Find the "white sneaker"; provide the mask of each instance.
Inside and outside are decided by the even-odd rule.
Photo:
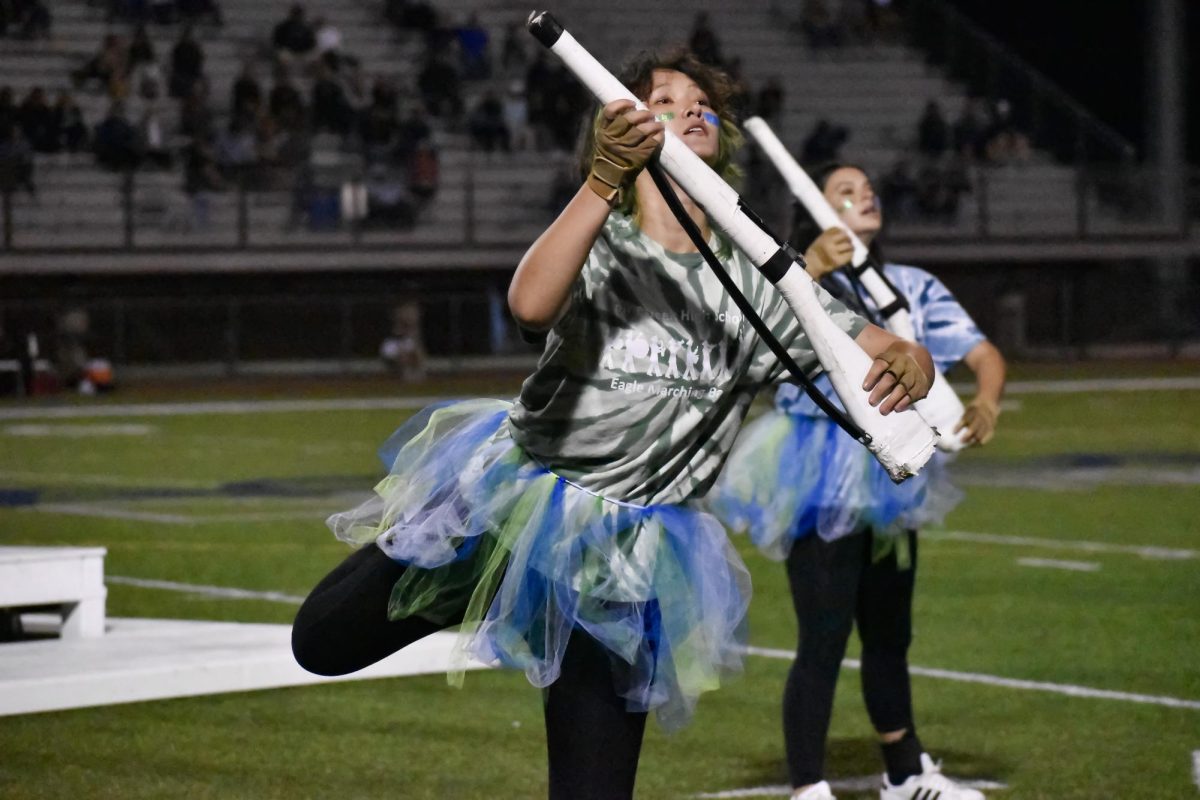
[[[791,800],[837,800],[833,794],[829,782],[822,781],[811,786],[801,793],[792,795]]]
[[[886,773],[883,777],[883,786],[880,793],[880,800],[985,800],[985,796],[979,791],[963,787],[941,774],[940,763],[935,763],[928,754],[922,753],[920,757],[923,773],[912,776],[896,787],[891,784]]]

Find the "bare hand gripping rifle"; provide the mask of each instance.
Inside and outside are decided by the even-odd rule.
[[[887,279],[866,246],[840,218],[821,190],[793,157],[764,120],[756,116],[745,120],[744,127],[753,137],[781,174],[794,196],[803,204],[812,218],[823,231],[834,226],[843,229],[851,240],[854,250],[850,267],[877,307],[887,329],[899,337],[915,341],[915,332],[907,302]],[[928,396],[917,403],[917,408],[938,433],[937,447],[945,451],[958,451],[967,446],[964,437],[968,431],[953,432],[964,413],[964,406],[940,372],[936,371]]]
[[[826,313],[817,296],[816,286],[792,249],[769,233],[732,187],[669,131],[664,131],[664,142],[657,158],[658,164],[683,189],[736,244],[780,292],[797,317],[852,422],[864,435],[858,436],[897,483],[917,473],[934,452],[936,434],[915,409],[884,416],[868,403],[868,394],[860,386],[873,361]],[[562,60],[565,65],[603,104],[624,98],[646,109],[630,91],[574,39],[548,12],[534,12],[526,24],[532,35]]]

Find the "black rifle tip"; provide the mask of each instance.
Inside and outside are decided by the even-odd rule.
[[[564,29],[548,11],[532,11],[527,21],[527,28],[536,39],[547,48],[551,48],[558,40]]]

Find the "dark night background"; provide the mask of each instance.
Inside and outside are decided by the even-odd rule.
[[[1148,0],[950,0],[951,4],[960,9],[1140,148],[1144,148],[1145,136],[1146,63],[1150,45],[1146,31]],[[1186,25],[1185,38],[1187,80],[1185,94],[1188,104],[1188,158],[1192,164],[1200,163],[1200,57],[1193,45],[1200,41],[1200,2],[1184,0]]]

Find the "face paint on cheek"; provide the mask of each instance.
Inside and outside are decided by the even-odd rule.
[[[843,213],[851,211],[854,207],[853,201],[847,198],[841,202],[841,209]]]
[[[720,127],[720,119],[718,115],[712,112],[704,111],[702,113],[702,117],[706,122],[715,127]]]
[[[666,122],[674,119],[676,115],[672,112],[666,112],[658,114],[654,117],[654,121],[661,122]]]

